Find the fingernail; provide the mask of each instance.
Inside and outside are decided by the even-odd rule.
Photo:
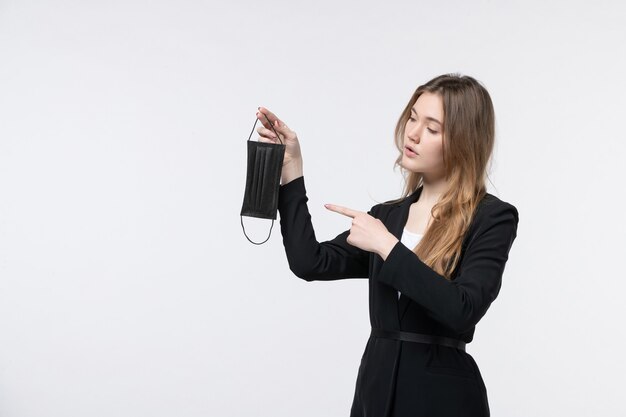
[[[329,204],[324,204],[324,205],[327,209],[329,206]]]

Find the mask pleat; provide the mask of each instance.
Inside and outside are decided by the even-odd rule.
[[[250,202],[256,210],[260,205],[260,192],[259,188],[262,181],[263,165],[261,162],[261,158],[262,148],[257,146],[255,153],[255,162],[254,166],[255,170],[253,178],[252,197],[252,201]]]
[[[266,149],[263,156],[264,156],[264,161],[263,165],[264,169],[263,175],[269,175],[272,173],[270,172],[266,172],[270,167],[271,153],[269,149]],[[265,185],[271,186],[271,184],[267,184],[268,182],[267,180],[263,180],[261,184],[261,198],[265,198]],[[270,191],[269,188],[268,191]]]
[[[259,183],[258,188],[259,188],[256,202],[256,206],[259,210],[263,207],[262,203],[263,197],[263,185],[267,179],[265,178],[266,172],[265,157],[267,154],[267,148],[259,148],[259,154],[260,164],[261,168],[259,174]]]

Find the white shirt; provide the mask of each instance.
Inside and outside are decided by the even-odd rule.
[[[401,239],[401,243],[402,243],[408,248],[412,251],[419,242],[423,236],[423,234],[417,234],[409,231],[405,228],[404,227],[403,232]],[[401,294],[398,290],[398,297],[399,299]]]

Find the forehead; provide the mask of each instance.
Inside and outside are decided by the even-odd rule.
[[[412,108],[417,112],[420,117],[429,117],[434,118],[440,121],[443,121],[443,101],[440,95],[438,94],[427,92],[421,94]]]

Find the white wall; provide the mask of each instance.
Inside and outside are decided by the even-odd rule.
[[[300,136],[310,208],[319,241],[329,239],[349,227],[349,220],[322,208],[328,202],[364,210],[401,193],[401,175],[391,169],[396,155],[391,136],[398,116],[416,86],[443,72],[459,72],[474,76],[488,87],[496,108],[498,137],[489,191],[519,208],[520,224],[499,297],[479,325],[469,348],[485,378],[493,416],[624,416],[624,280],[624,111],[626,107],[624,7],[617,2],[497,2],[239,1],[0,1],[0,416],[344,416],[349,413],[358,366],[369,332],[366,280],[306,283],[289,272],[277,220],[268,243],[255,247],[244,238],[239,219],[246,175],[246,142],[260,104],[276,112]],[[250,235],[263,239],[271,222],[244,217]]]

